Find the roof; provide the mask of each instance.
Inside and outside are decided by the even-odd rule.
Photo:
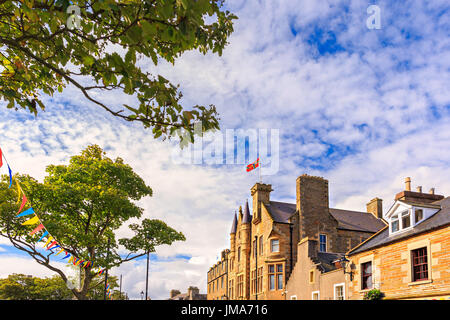
[[[242,218],[242,223],[250,223],[252,220],[252,216],[250,214],[248,202],[248,199],[247,201],[244,209],[243,220]]]
[[[235,213],[232,225],[231,232],[229,233],[233,234],[236,233],[237,229],[237,218],[236,211]]]
[[[275,222],[284,223],[289,223],[289,219],[296,211],[296,204],[286,203],[282,202],[270,201],[269,205],[265,205]]]
[[[401,233],[396,235],[389,236],[389,230],[388,226],[378,233],[364,242],[359,246],[349,252],[351,255],[369,250],[381,246],[385,245],[432,230],[450,224],[450,196],[441,200],[431,203],[433,204],[437,204],[441,206],[441,210],[440,210],[430,217],[410,230]],[[421,204],[415,204],[420,206]]]
[[[331,215],[338,221],[338,228],[342,229],[375,233],[387,225],[382,220],[377,218],[373,215],[371,213],[354,211],[331,208],[329,210]]]
[[[339,253],[322,252],[318,252],[316,257],[312,258],[312,260],[316,263],[320,263],[319,267],[322,269],[322,272],[328,272],[337,269],[337,268],[333,262],[334,261],[341,259],[343,256],[343,254]]]

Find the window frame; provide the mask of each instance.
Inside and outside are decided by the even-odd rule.
[[[320,235],[319,233],[319,252],[327,252],[328,246],[328,238],[326,234],[321,233]],[[325,247],[325,250],[322,250],[322,245],[326,246]],[[324,237],[324,244],[322,241],[322,237]]]
[[[334,284],[334,291],[333,289],[334,295],[334,300],[346,300],[345,297],[345,283],[343,282],[341,283]],[[342,299],[337,299],[336,290],[338,287],[342,287]]]
[[[312,291],[311,294],[311,300],[320,300],[320,291]],[[317,299],[314,299],[314,295],[317,294]]]
[[[279,253],[280,251],[280,243],[279,239],[275,238],[274,239],[270,239],[270,247],[271,253]],[[277,251],[272,250],[274,249],[274,242],[278,243],[277,244]]]
[[[419,282],[426,281],[430,280],[429,272],[428,257],[428,249],[425,245],[425,247],[422,247],[414,249],[410,251],[411,257],[411,281],[414,282]],[[416,273],[415,268],[419,266],[419,269],[425,268],[425,271],[420,270],[418,274],[426,273],[426,278],[420,277],[421,278],[416,278]],[[419,256],[418,254],[415,258],[415,253],[420,251],[425,251],[425,255]],[[425,258],[425,262],[417,263],[416,265],[415,260],[421,258]]]
[[[373,265],[372,261],[365,261],[367,262],[363,262],[360,264],[361,276],[361,290],[369,290],[373,288],[373,273],[374,275],[373,269]],[[366,275],[364,266],[370,264],[370,275]],[[365,278],[369,278],[369,276],[371,280],[369,286],[365,287],[366,282],[365,279]]]

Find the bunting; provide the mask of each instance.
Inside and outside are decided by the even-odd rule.
[[[19,218],[32,215],[35,215],[20,224],[24,226],[30,226],[38,224],[29,234],[31,236],[40,232],[42,233],[36,243],[40,242],[46,238],[44,246],[46,249],[51,251],[60,248],[56,256],[63,252],[66,253],[62,260],[69,258],[68,263],[85,268],[94,266],[93,262],[89,260],[85,260],[76,257],[63,248],[54,237],[50,235],[34,210],[22,189],[18,180],[14,179],[16,183],[18,199],[16,204],[19,204],[22,195],[22,201],[15,217]],[[9,187],[11,189],[13,177],[11,168],[0,147],[0,169],[3,165],[3,159],[5,159],[9,175]],[[95,276],[99,276],[104,273],[105,269],[100,268],[95,272]],[[109,296],[111,299],[111,294],[108,283],[106,282]],[[31,207],[22,212],[27,204]]]

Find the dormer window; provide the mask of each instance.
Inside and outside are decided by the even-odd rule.
[[[423,209],[417,209],[416,207],[415,212],[415,223],[417,223],[423,219]]]
[[[399,219],[398,215],[396,215],[391,217],[391,232],[395,232],[399,230]]]
[[[402,229],[403,229],[407,228],[411,226],[411,218],[409,210],[402,212]]]
[[[419,224],[426,220],[432,216],[441,209],[440,205],[434,204],[422,204],[418,205],[414,203],[410,203],[403,201],[398,200],[384,216],[385,220],[389,222],[389,234],[395,234],[400,233],[404,231],[410,230]]]

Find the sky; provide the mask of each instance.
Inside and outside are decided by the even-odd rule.
[[[329,181],[330,207],[364,211],[366,203],[375,197],[383,198],[384,211],[392,205],[396,193],[404,190],[404,177],[412,177],[412,187],[422,186],[425,193],[434,186],[436,193],[448,196],[450,192],[450,132],[448,128],[450,117],[450,5],[447,0],[421,1],[403,1],[227,0],[224,6],[239,17],[235,24],[235,29],[222,56],[210,53],[186,52],[173,65],[162,61],[155,67],[150,59],[141,62],[144,70],[163,75],[173,83],[180,84],[184,106],[215,104],[220,115],[221,135],[225,136],[226,130],[268,131],[279,136],[277,144],[271,147],[272,155],[279,163],[276,173],[263,175],[261,180],[272,185],[271,200],[295,203],[295,180],[301,174],[320,175]],[[160,247],[150,256],[149,295],[152,299],[168,299],[171,288],[185,292],[189,286],[197,286],[205,294],[207,271],[216,261],[221,251],[229,247],[229,233],[234,213],[248,199],[251,205],[250,189],[259,179],[257,170],[247,173],[243,163],[210,164],[178,163],[173,156],[178,150],[175,142],[154,140],[149,131],[136,124],[125,123],[89,103],[73,88],[69,87],[62,93],[44,99],[48,107],[36,117],[24,111],[9,110],[0,102],[0,145],[14,172],[28,173],[42,182],[47,165],[68,163],[69,158],[93,142],[104,148],[110,158],[121,157],[153,188],[153,196],[141,199],[137,204],[145,209],[143,218],[158,218],[185,235],[186,241]],[[14,272],[44,277],[54,274],[0,239],[0,279]],[[111,274],[123,277],[123,289],[131,299],[140,299],[140,292],[145,290],[146,259],[142,258],[111,270]],[[133,102],[126,94],[105,92],[98,95],[109,104]],[[380,13],[380,29],[369,29],[366,22],[373,14],[366,12],[369,5],[377,5]],[[121,238],[132,235],[125,224],[117,233]]]

